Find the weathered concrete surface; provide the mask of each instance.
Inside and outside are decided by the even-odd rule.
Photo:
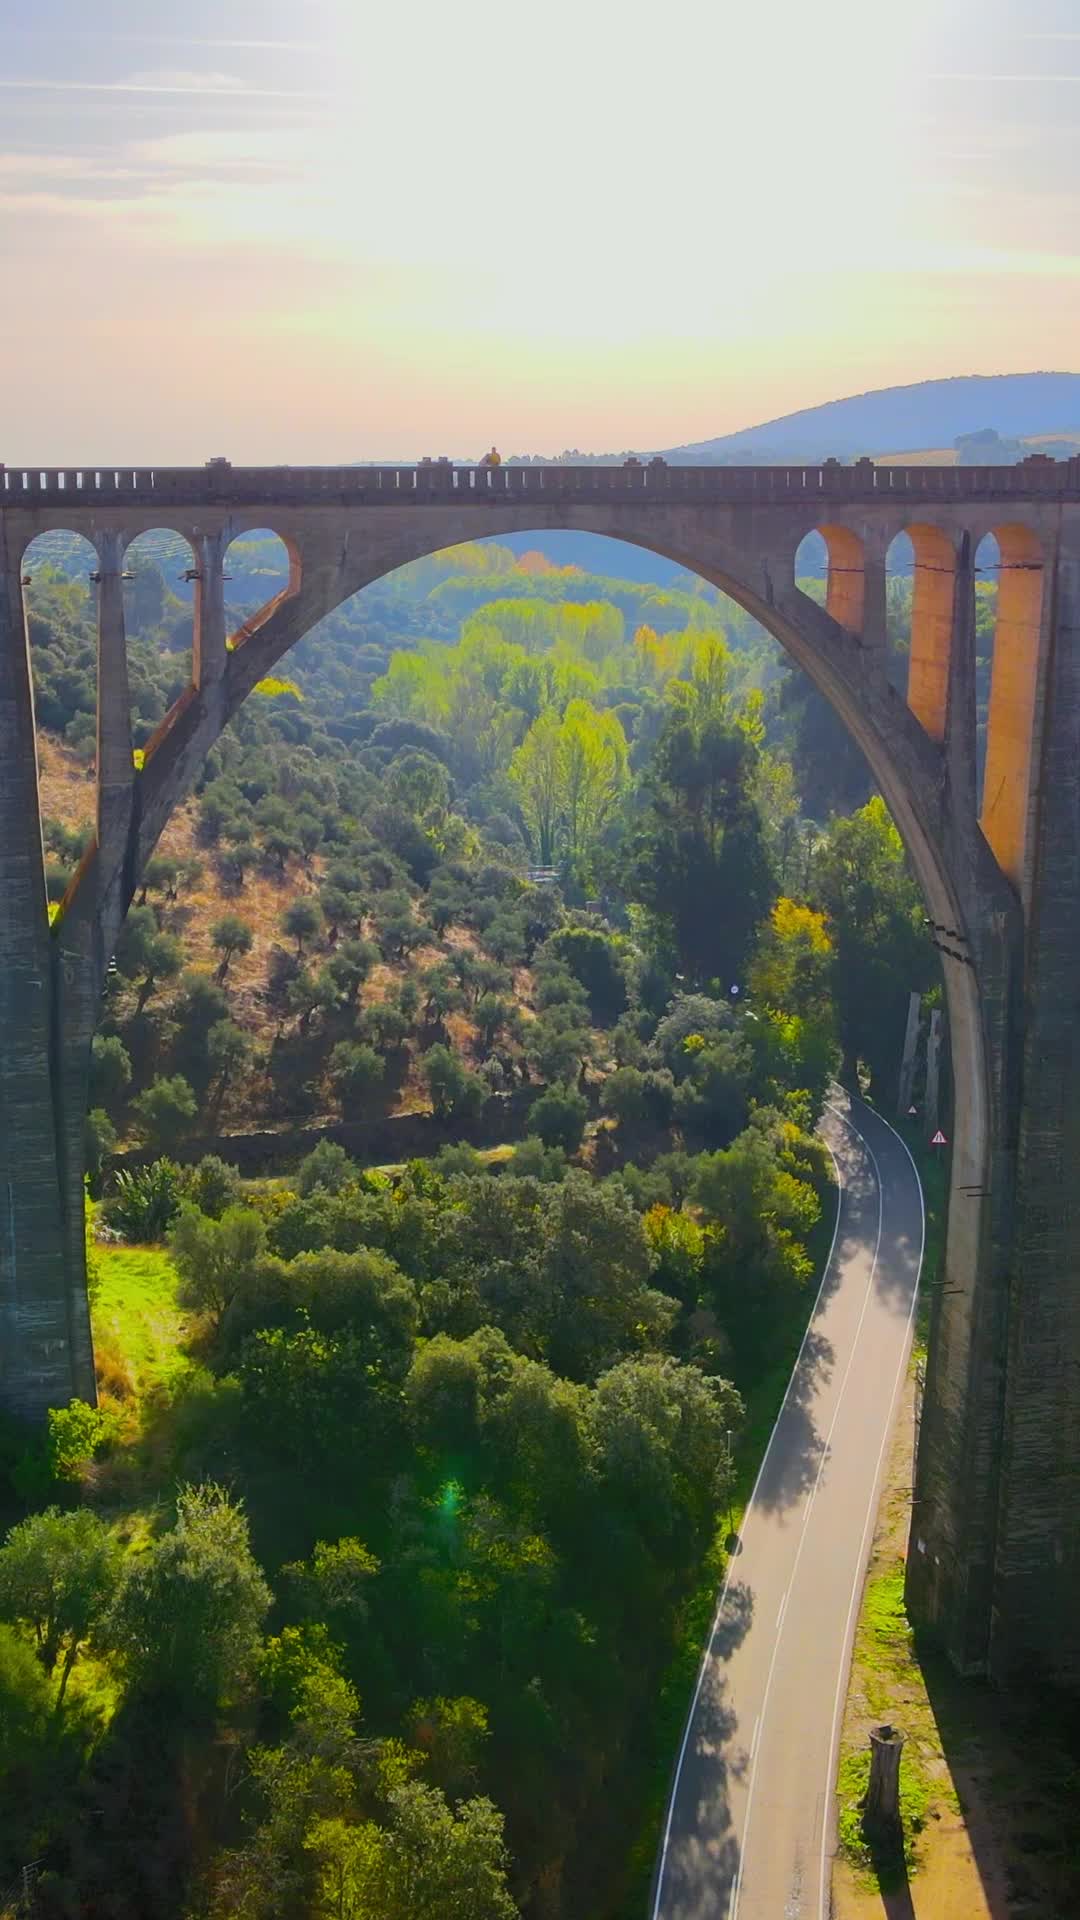
[[[1055,1672],[1080,1680],[1080,1224],[1068,1177],[1080,1139],[1073,1048],[1080,818],[1080,462],[1031,461],[1006,469],[642,469],[316,469],[0,472],[0,748],[0,874],[7,911],[0,932],[0,1091],[3,1095],[0,1201],[0,1300],[8,1401],[29,1413],[88,1386],[89,1344],[82,1270],[81,1134],[89,1047],[104,970],[141,870],[174,806],[191,789],[208,751],[251,688],[307,630],[358,589],[405,562],[456,542],[512,532],[575,527],[639,543],[699,572],[760,619],[826,696],[862,748],[905,840],[942,944],[955,1084],[945,1288],[936,1300],[919,1461],[909,1600],[961,1667],[1002,1671],[1037,1647]],[[46,933],[19,564],[29,539],[53,527],[87,533],[100,556],[100,833],[51,935]],[[144,769],[128,771],[118,565],[131,538],[158,525],[187,537],[198,565],[193,681],[148,746]],[[985,533],[996,533],[1004,560],[1002,679],[995,684],[988,762],[1004,771],[981,831],[976,787],[973,552]],[[230,538],[259,526],[278,531],[291,553],[290,585],[225,645],[222,563]],[[889,685],[885,669],[885,555],[897,532],[912,533],[917,560],[910,705]],[[796,589],[793,558],[804,534],[823,532],[831,562],[824,610]]]

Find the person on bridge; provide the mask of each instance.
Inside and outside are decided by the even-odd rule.
[[[493,445],[488,453],[481,457],[479,464],[481,468],[496,468],[502,465],[502,457],[497,448]]]

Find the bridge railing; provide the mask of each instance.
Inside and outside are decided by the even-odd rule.
[[[1036,455],[1012,466],[971,467],[876,465],[866,458],[846,467],[835,461],[796,466],[688,467],[655,462],[617,466],[455,466],[446,460],[401,466],[241,467],[215,460],[202,467],[0,467],[0,506],[52,507],[97,505],[312,504],[403,504],[404,500],[480,504],[504,499],[550,505],[552,501],[660,503],[748,502],[794,504],[812,500],[878,501],[899,496],[931,501],[1040,496],[1080,497],[1080,456],[1063,462]]]

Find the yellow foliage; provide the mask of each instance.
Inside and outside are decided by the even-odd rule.
[[[776,901],[771,916],[773,933],[782,941],[803,943],[810,952],[822,954],[830,951],[832,943],[826,928],[825,915],[783,896]]]
[[[293,680],[268,676],[259,681],[252,690],[255,694],[269,698],[276,698],[284,696],[292,696],[298,701],[303,700],[303,695],[297,684]]]

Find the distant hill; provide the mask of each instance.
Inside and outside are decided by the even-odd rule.
[[[665,457],[678,464],[717,464],[841,458],[948,447],[960,436],[992,428],[1004,439],[1074,433],[1080,430],[1080,373],[1039,372],[1022,374],[954,377],[877,390],[802,410],[735,433],[667,450]]]

